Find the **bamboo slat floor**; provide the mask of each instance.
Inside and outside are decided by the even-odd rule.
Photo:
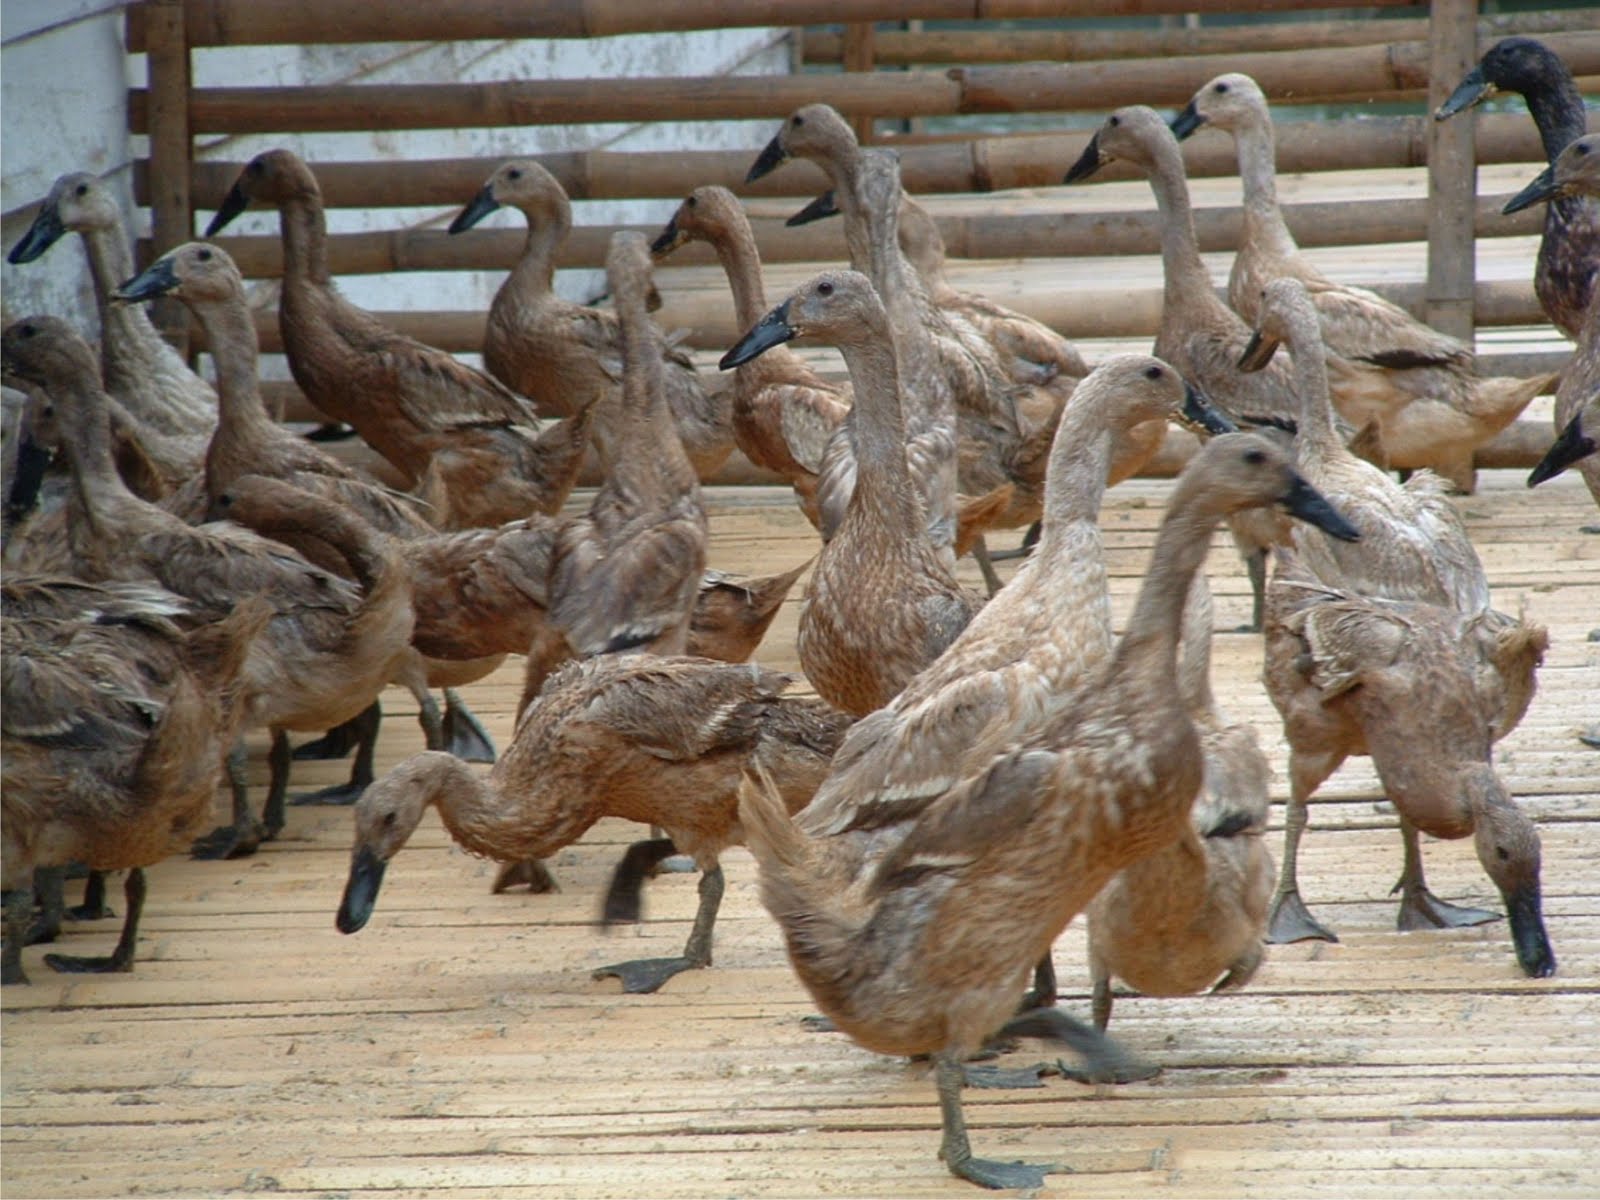
[[[679,951],[695,901],[692,877],[664,875],[649,887],[643,924],[610,937],[594,928],[599,892],[622,846],[642,831],[612,820],[554,858],[559,895],[489,895],[492,866],[456,851],[433,815],[391,866],[371,925],[352,937],[332,926],[347,866],[351,818],[345,809],[295,808],[284,836],[251,859],[214,864],[175,858],[153,869],[138,962],[131,976],[58,977],[26,951],[33,985],[4,991],[2,1188],[7,1196],[215,1195],[265,1191],[304,1196],[972,1196],[936,1159],[938,1112],[926,1066],[881,1057],[800,1025],[809,1006],[756,895],[754,864],[742,849],[731,851],[714,968],[677,977],[658,996],[626,997],[590,970],[618,958]],[[1178,1000],[1118,999],[1111,1031],[1165,1073],[1147,1083],[1100,1090],[1049,1077],[1035,1090],[967,1094],[977,1151],[1062,1164],[1042,1194],[1066,1196],[1592,1196],[1600,1192],[1600,853],[1600,756],[1574,736],[1600,717],[1600,645],[1585,639],[1600,620],[1600,538],[1577,531],[1595,513],[1580,482],[1569,475],[1529,493],[1520,473],[1484,472],[1480,493],[1460,501],[1502,607],[1549,625],[1552,643],[1532,709],[1498,752],[1502,775],[1543,828],[1545,912],[1561,966],[1555,978],[1530,982],[1517,972],[1503,923],[1445,933],[1397,934],[1392,927],[1401,842],[1367,764],[1349,764],[1316,798],[1301,863],[1307,901],[1341,932],[1341,943],[1277,947],[1246,991]],[[783,492],[712,489],[713,566],[774,571],[810,557],[815,539]],[[1111,491],[1103,519],[1117,619],[1127,616],[1169,484],[1138,479]],[[1285,789],[1284,748],[1260,679],[1260,639],[1226,632],[1216,638],[1216,691],[1227,710],[1256,724]],[[1430,883],[1442,896],[1499,904],[1466,841],[1427,844]],[[1222,631],[1247,617],[1248,587],[1224,536],[1210,563]],[[503,747],[520,682],[514,663],[467,693]],[[1083,931],[1075,922],[1054,952],[1070,1010],[1088,1013]],[[421,747],[406,696],[387,696],[380,769]],[[797,590],[758,657],[792,670]],[[71,950],[101,951],[114,928],[69,926]],[[342,764],[296,764],[299,789],[343,778]],[[1007,1057],[1019,1065],[1050,1052],[1035,1044]]]

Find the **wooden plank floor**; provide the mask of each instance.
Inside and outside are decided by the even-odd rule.
[[[969,1196],[936,1159],[938,1115],[927,1070],[801,1028],[809,1005],[758,902],[751,858],[732,850],[714,968],[676,978],[657,996],[627,997],[589,973],[609,960],[678,952],[695,902],[692,876],[666,876],[649,886],[645,924],[608,937],[594,927],[599,890],[621,847],[642,830],[608,821],[554,860],[560,895],[489,895],[490,866],[456,851],[432,816],[391,866],[370,927],[347,938],[332,925],[346,872],[351,822],[346,810],[294,808],[285,837],[242,862],[169,861],[154,868],[137,968],[131,976],[62,978],[25,952],[33,985],[4,991],[2,1188],[6,1196],[222,1195],[253,1191],[316,1196]],[[1561,969],[1553,980],[1528,981],[1516,970],[1504,925],[1404,936],[1392,929],[1401,844],[1366,764],[1349,766],[1320,792],[1301,862],[1307,901],[1343,935],[1340,944],[1275,947],[1254,983],[1242,993],[1175,1000],[1119,999],[1112,1032],[1166,1070],[1150,1083],[1098,1090],[1050,1077],[1038,1090],[968,1094],[977,1152],[1061,1163],[1046,1196],[1594,1196],[1600,1189],[1600,757],[1573,736],[1600,717],[1600,646],[1585,639],[1600,620],[1600,538],[1577,532],[1596,513],[1574,477],[1528,492],[1519,474],[1487,472],[1480,493],[1461,502],[1502,606],[1549,625],[1552,643],[1533,708],[1498,753],[1502,775],[1543,827],[1545,911]],[[719,488],[711,493],[714,566],[775,571],[811,556],[815,540],[783,493]],[[1111,492],[1103,518],[1118,620],[1127,615],[1168,484],[1136,480]],[[1257,725],[1284,789],[1284,754],[1275,716],[1259,684],[1260,639],[1220,633],[1215,664],[1220,701]],[[1428,844],[1429,882],[1444,897],[1499,904],[1466,842]],[[1245,619],[1248,586],[1222,537],[1211,562],[1220,630]],[[504,746],[519,682],[515,664],[467,693]],[[1055,950],[1068,1008],[1087,1015],[1083,933],[1074,923]],[[382,768],[421,746],[405,696],[394,694],[380,747]],[[763,646],[762,662],[793,668],[794,599]],[[116,937],[111,925],[70,928],[67,950],[102,953]],[[342,778],[344,764],[299,764],[300,789]],[[1019,1065],[1041,1055],[1035,1045],[1008,1057]]]

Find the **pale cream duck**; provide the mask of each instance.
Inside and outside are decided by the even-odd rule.
[[[518,393],[528,396],[544,415],[569,416],[620,392],[624,367],[618,314],[564,300],[554,292],[555,260],[572,227],[571,204],[559,181],[535,160],[517,159],[501,164],[448,229],[453,235],[466,231],[502,205],[517,208],[526,219],[528,232],[523,254],[491,303],[485,337],[484,362],[491,373]],[[713,475],[733,449],[730,395],[709,391],[687,355],[658,338],[662,386],[684,450],[701,480]],[[598,409],[596,439],[609,438],[610,405]]]
[[[724,888],[719,853],[742,840],[736,792],[743,772],[760,768],[776,781],[788,809],[798,809],[811,797],[849,720],[816,700],[783,695],[790,678],[752,665],[733,665],[686,657],[603,656],[563,667],[519,720],[515,739],[486,777],[445,753],[425,752],[401,763],[371,788],[355,809],[355,843],[336,925],[347,934],[363,928],[371,914],[387,865],[407,841],[429,805],[436,807],[451,837],[469,852],[505,862],[534,861],[574,842],[602,817],[620,817],[658,826],[668,834],[629,853],[607,900],[608,920],[636,918],[643,866],[674,848],[693,857],[702,874],[699,906],[683,956],[617,963],[595,973],[620,977],[627,992],[652,992],[678,972],[711,964],[712,929]]]
[[[1202,779],[1201,742],[1173,683],[1182,613],[1190,582],[1207,553],[1212,528],[1226,513],[1247,506],[1283,503],[1347,533],[1336,514],[1295,475],[1282,451],[1256,435],[1218,437],[1201,450],[1176,485],[1128,629],[1086,698],[923,808],[886,853],[866,829],[817,839],[798,828],[768,786],[743,786],[739,810],[748,844],[760,867],[762,900],[782,928],[791,962],[815,1002],[847,1035],[879,1054],[932,1054],[943,1128],[940,1154],[950,1172],[987,1187],[1041,1187],[1048,1168],[980,1159],[973,1156],[960,1105],[964,1060],[996,1032],[1056,1037],[1084,1052],[1093,1078],[1127,1077],[1135,1072],[1108,1041],[1055,1008],[1013,1016],[1022,980],[1063,929],[1115,872],[1177,838]]]
[[[320,190],[310,168],[289,150],[267,151],[252,160],[221,202],[205,234],[210,238],[255,201],[278,207],[284,253],[279,318],[285,353],[296,382],[320,412],[349,424],[413,486],[429,479],[436,507],[449,509],[435,522],[451,528],[492,525],[559,508],[575,483],[587,444],[588,412],[540,430],[532,406],[497,381],[442,351],[395,332],[339,294],[329,276],[325,219]]]

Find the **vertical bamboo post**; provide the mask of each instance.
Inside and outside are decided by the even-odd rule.
[[[1425,307],[1426,320],[1432,325],[1472,345],[1475,328],[1473,297],[1475,270],[1474,215],[1476,179],[1475,146],[1476,109],[1448,121],[1428,121],[1428,266]],[[1452,88],[1476,62],[1477,0],[1436,0],[1430,7],[1429,42],[1429,112],[1446,100]],[[1459,481],[1473,481],[1470,451],[1449,473]]]
[[[842,65],[846,72],[871,72],[874,68],[874,24],[870,22],[851,22],[844,26],[842,53]],[[850,122],[860,143],[865,146],[873,141],[874,131],[874,118],[869,115],[858,115],[850,118]]]
[[[156,255],[193,238],[193,213],[190,187],[192,150],[189,115],[191,69],[184,0],[146,0],[146,49],[149,97],[149,175],[152,222],[152,253]],[[182,304],[172,299],[156,303],[155,320],[165,336],[185,355],[188,347],[188,316]]]

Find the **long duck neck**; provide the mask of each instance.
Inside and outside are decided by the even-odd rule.
[[[1347,452],[1334,424],[1326,363],[1317,315],[1312,311],[1297,313],[1291,320],[1289,343],[1295,380],[1297,457],[1324,459]]]
[[[1112,429],[1090,397],[1075,395],[1062,413],[1052,445],[1046,477],[1039,551],[1042,558],[1050,558],[1075,528],[1081,529],[1085,523],[1095,527],[1106,487],[1112,457],[1114,437]]]
[[[708,238],[728,279],[739,328],[748,329],[758,323],[768,310],[761,271],[759,252],[752,229],[741,211],[733,211],[720,223],[714,236]],[[792,370],[797,358],[787,346],[776,346],[735,369],[735,377],[742,388],[760,388],[766,381],[784,377]]]
[[[1566,146],[1587,133],[1587,115],[1584,102],[1575,81],[1557,58],[1545,73],[1545,83],[1523,93],[1530,114],[1540,133],[1543,149],[1548,162],[1553,163]]]
[[[115,463],[108,405],[105,396],[93,381],[69,382],[59,390],[58,399],[65,398],[73,416],[62,422],[62,445],[72,469],[73,482],[84,520],[98,533],[107,530],[102,520],[119,505],[137,500],[121,478]]]
[[[328,265],[326,219],[320,196],[315,194],[298,194],[279,202],[280,226],[283,245],[285,284],[307,282],[331,287],[331,277]]]
[[[698,480],[684,450],[665,396],[664,366],[659,337],[649,317],[643,290],[630,283],[626,289],[618,288],[615,297],[623,371],[619,410],[614,414],[615,420],[601,447],[610,451],[608,468],[613,481],[624,489],[665,487],[669,490],[689,488]],[[599,403],[611,403],[604,397]]]
[[[193,304],[192,309],[205,332],[215,369],[219,411],[218,426],[208,453],[208,477],[210,460],[225,445],[231,443],[235,450],[248,456],[251,448],[276,435],[280,429],[267,413],[259,389],[257,336],[249,310],[241,292],[235,291],[228,298]]]
[[[551,206],[526,207],[522,210],[527,220],[527,233],[522,254],[512,269],[504,287],[523,297],[541,296],[553,293],[557,253],[569,234],[572,224],[570,206],[558,204]]]
[[[81,228],[80,233],[93,284],[102,330],[100,349],[103,376],[108,387],[115,391],[124,391],[124,381],[151,366],[166,345],[152,325],[142,305],[110,303],[110,298],[115,289],[135,274],[132,256],[121,229],[106,227]]]
[[[1175,142],[1157,144],[1155,159],[1149,170],[1149,182],[1155,196],[1162,221],[1161,245],[1164,273],[1164,306],[1174,311],[1182,307],[1197,304],[1220,304],[1212,289],[1212,281],[1200,255],[1183,163]]]
[[[572,814],[564,815],[560,803],[543,808],[527,803],[526,795],[508,797],[497,777],[498,771],[483,776],[450,754],[426,751],[425,804],[433,804],[452,839],[472,854],[502,860],[545,855],[582,832],[582,821],[572,830]],[[582,809],[582,804],[568,807]]]
[[[858,473],[849,508],[872,513],[890,529],[908,538],[925,537],[924,523],[905,456],[905,431],[899,391],[899,375],[889,331],[879,328],[838,345],[850,375],[856,399],[854,436]]]
[[[1298,253],[1298,247],[1283,218],[1276,191],[1275,138],[1270,120],[1264,112],[1234,130],[1239,167],[1243,188],[1243,207],[1241,243],[1254,243],[1275,258],[1291,256]]]

